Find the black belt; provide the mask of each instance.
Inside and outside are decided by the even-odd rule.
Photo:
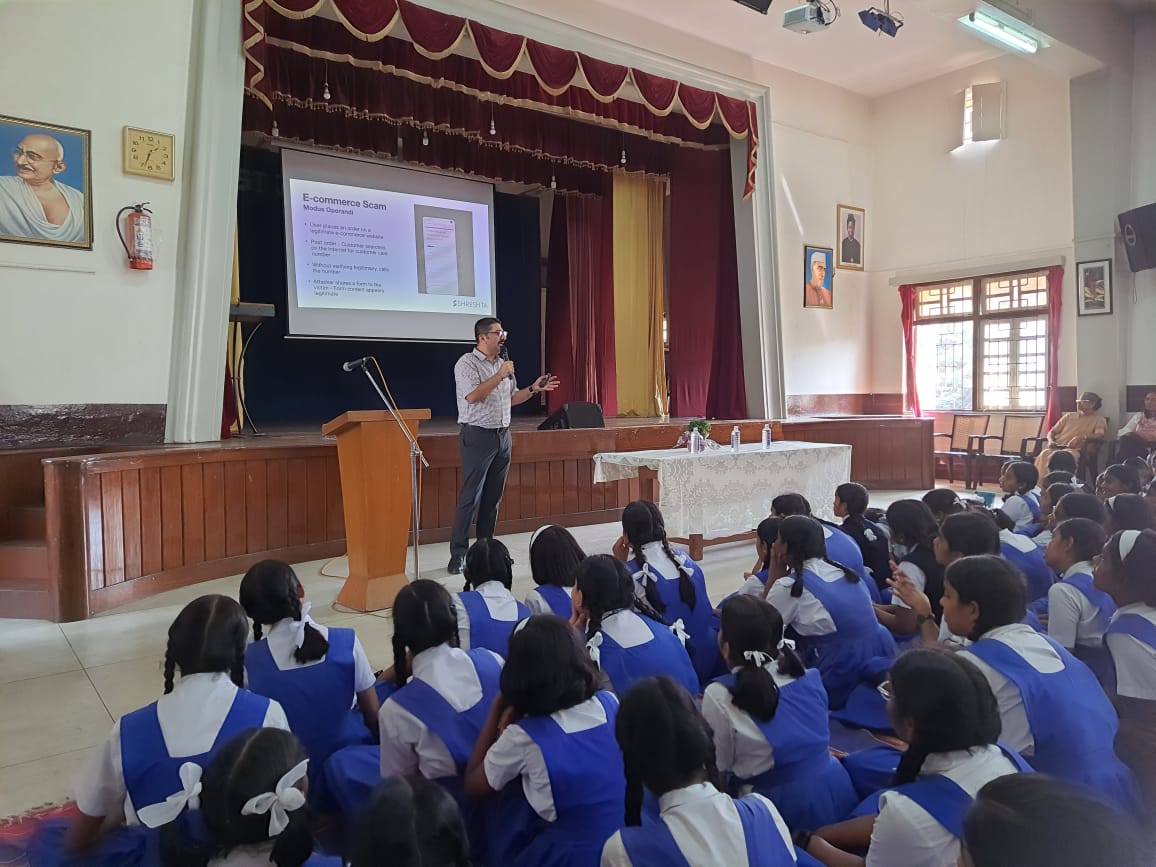
[[[471,427],[480,430],[496,432],[505,432],[509,430],[509,425],[496,428],[492,428],[469,424],[467,423],[461,423],[461,427]]]

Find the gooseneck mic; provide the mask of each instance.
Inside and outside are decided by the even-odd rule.
[[[363,368],[372,357],[363,357],[358,359],[346,362],[342,365],[344,372],[351,372],[359,368]]]
[[[504,361],[509,361],[509,355],[508,350],[506,344],[503,343],[500,348],[499,357]],[[513,382],[515,378],[514,374],[510,374],[507,378]]]

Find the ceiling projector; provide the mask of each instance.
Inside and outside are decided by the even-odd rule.
[[[806,34],[826,29],[834,21],[834,14],[818,2],[810,2],[804,5],[787,10],[784,14],[783,27],[790,31]]]

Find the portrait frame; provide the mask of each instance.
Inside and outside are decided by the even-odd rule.
[[[93,215],[91,181],[91,131],[45,122],[0,114],[0,148],[6,161],[0,169],[0,242],[16,243],[86,250],[93,249]],[[20,189],[10,179],[23,183],[16,171],[16,149],[26,135],[43,134],[55,138],[63,146],[64,159],[56,161],[62,168],[55,175],[54,180],[72,191],[65,196],[79,195],[83,212],[77,241],[34,234],[22,226],[21,200],[27,202],[16,192]]]
[[[834,306],[834,293],[833,284],[835,273],[835,251],[831,248],[812,245],[804,245],[803,272],[803,308],[832,310]],[[830,300],[827,304],[815,303],[809,291],[809,286],[811,279],[811,258],[817,254],[822,255],[825,261],[826,272],[822,286],[830,295]]]
[[[1112,276],[1112,259],[1101,259],[1077,263],[1076,276],[1077,310],[1078,316],[1110,315],[1113,311]]]
[[[844,204],[837,204],[837,223],[835,248],[837,256],[835,265],[837,269],[843,270],[864,271],[865,249],[865,208]],[[843,242],[846,237],[845,227],[849,216],[855,217],[856,233],[855,238],[859,244],[859,256],[856,262],[853,257],[844,258],[844,247]]]

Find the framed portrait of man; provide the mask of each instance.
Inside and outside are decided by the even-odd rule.
[[[90,131],[0,115],[0,154],[6,155],[0,167],[0,241],[86,249],[92,249],[92,224]]]
[[[1077,264],[1077,283],[1078,299],[1077,312],[1079,316],[1098,315],[1110,315],[1112,311],[1112,260],[1083,261]]]
[[[807,245],[804,249],[804,308],[812,308],[833,309],[833,284],[834,272],[833,265],[834,251],[830,248],[818,247]]]
[[[836,267],[845,270],[864,271],[865,231],[865,210],[851,205],[838,204],[837,209],[837,258]]]

